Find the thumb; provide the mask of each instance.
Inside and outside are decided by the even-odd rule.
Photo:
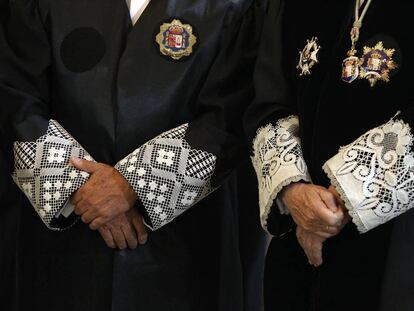
[[[84,171],[88,173],[92,173],[96,172],[99,168],[99,164],[94,162],[89,161],[78,158],[72,157],[70,160],[71,164],[78,169],[82,171]]]
[[[336,212],[341,209],[338,206],[336,198],[332,193],[327,190],[321,190],[319,194],[321,199],[327,207],[330,210],[334,213],[336,213]]]

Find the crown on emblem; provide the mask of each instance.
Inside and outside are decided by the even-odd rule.
[[[381,59],[382,57],[382,55],[378,52],[376,51],[371,54],[371,58],[377,59]]]
[[[160,32],[156,35],[155,40],[159,46],[159,50],[162,55],[167,56],[174,60],[179,60],[185,57],[188,57],[193,54],[194,48],[197,42],[197,38],[193,32],[193,26],[189,24],[184,24],[178,19],[174,19],[170,22],[166,22],[160,25]]]
[[[184,30],[181,26],[177,25],[172,25],[169,30],[171,34],[179,35],[183,33],[184,31]]]

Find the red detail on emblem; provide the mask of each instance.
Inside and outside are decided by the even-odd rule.
[[[180,49],[186,46],[186,42],[184,33],[185,33],[184,29],[182,27],[178,26],[174,26],[170,27],[166,34],[166,42],[168,47],[173,48]]]

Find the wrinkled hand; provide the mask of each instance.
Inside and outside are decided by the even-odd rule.
[[[328,238],[335,235],[339,232],[344,216],[342,209],[337,204],[335,196],[325,188],[316,185],[301,183],[293,183],[285,188],[281,195],[282,202],[288,209],[296,224],[307,231],[315,233],[325,238]]]
[[[323,258],[322,254],[323,244],[326,240],[326,238],[308,231],[298,226],[296,230],[296,234],[298,241],[305,253],[307,257],[310,264],[316,267],[320,266],[323,262]],[[343,228],[351,219],[348,213],[344,203],[336,189],[336,188],[331,185],[328,190],[335,198],[336,203],[339,208],[343,211],[344,216],[340,225],[338,228],[338,234]]]
[[[351,218],[345,205],[345,204],[340,195],[336,189],[332,184],[328,189],[328,191],[332,193],[334,196],[339,207],[340,207],[344,214],[344,217],[340,227],[340,230],[342,230],[345,226],[347,223],[351,221]]]
[[[118,248],[122,250],[127,248],[134,249],[139,245],[142,245],[146,243],[148,237],[147,230],[143,222],[142,216],[134,209],[132,209],[127,212],[119,216],[108,223],[99,228],[99,232],[104,240],[108,247],[113,248]]]
[[[296,229],[296,233],[297,239],[299,243],[304,251],[307,257],[310,264],[316,267],[320,266],[323,262],[322,252],[323,246],[324,241],[325,242],[326,238],[322,237],[321,236],[308,231],[298,226]]]
[[[89,224],[92,230],[96,230],[102,226],[115,218],[131,209],[137,200],[137,196],[133,189],[124,177],[114,168],[105,164],[92,162],[80,159],[71,158],[72,165],[81,170],[91,174],[90,179],[73,195],[71,200],[75,207],[75,214],[80,215],[83,222]]]

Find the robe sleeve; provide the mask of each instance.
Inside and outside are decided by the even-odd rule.
[[[304,181],[309,182],[310,178],[302,152],[299,134],[300,125],[294,104],[295,85],[289,82],[289,76],[284,69],[283,63],[284,57],[282,49],[282,21],[283,1],[270,1],[267,10],[259,55],[254,75],[256,94],[256,98],[246,114],[245,119],[245,127],[251,139],[253,146],[252,162],[257,175],[259,191],[259,197],[260,215],[262,226],[274,235],[284,234],[290,225],[290,217],[282,216],[288,212],[277,198],[284,187],[294,182]],[[272,228],[268,227],[269,214],[272,218]]]
[[[253,95],[252,76],[263,19],[263,1],[252,1],[251,7],[237,12],[229,12],[222,36],[218,52],[198,99],[194,102],[197,112],[192,120],[160,135],[139,147],[119,162],[115,167],[128,181],[136,192],[150,220],[149,226],[154,230],[158,229],[171,222],[178,216],[212,193],[236,167],[244,146],[242,116]]]
[[[341,148],[338,153],[324,164],[324,170],[337,190],[341,195],[352,219],[360,232],[364,233],[410,210],[414,205],[414,160],[412,127],[414,123],[414,109],[410,108],[392,119],[388,122],[369,131],[361,136],[349,145]]]
[[[49,72],[51,65],[51,52],[48,37],[40,16],[37,5],[37,1],[21,0],[9,1],[9,16],[8,21],[5,25],[5,31],[0,40],[0,127],[9,144],[14,146],[14,171],[12,176],[17,185],[23,192],[47,227],[53,230],[61,230],[69,227],[75,223],[77,219],[68,200],[71,195],[85,183],[89,175],[74,168],[69,165],[69,156],[77,156],[84,159],[93,160],[70,134],[65,131],[57,121],[50,120],[49,105]]]

